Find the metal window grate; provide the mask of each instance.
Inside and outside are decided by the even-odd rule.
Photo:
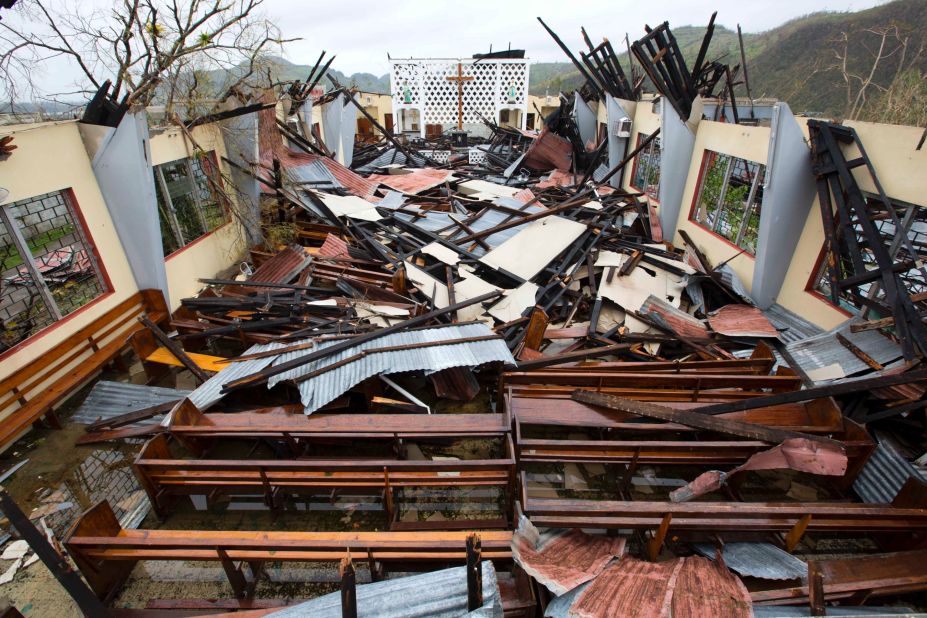
[[[210,152],[203,155],[180,159],[154,166],[153,171],[155,179],[163,252],[165,256],[187,245],[231,220],[221,189],[217,184],[222,182]]]
[[[18,201],[0,208],[0,313],[0,350],[16,344],[57,320],[79,309],[107,291],[92,245],[76,214],[76,210],[67,191],[59,191]]]

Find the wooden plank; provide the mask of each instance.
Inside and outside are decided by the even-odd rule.
[[[214,373],[221,371],[226,366],[230,359],[215,356],[192,352],[186,352],[186,356],[190,358],[201,370]],[[147,356],[144,360],[155,363],[179,367],[185,367],[184,363],[173,354],[168,348],[161,346]]]

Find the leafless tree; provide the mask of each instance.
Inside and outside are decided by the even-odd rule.
[[[884,98],[905,73],[914,67],[925,51],[925,45],[923,41],[917,50],[911,49],[911,37],[901,31],[897,24],[868,28],[852,35],[843,31],[835,42],[833,50],[837,63],[832,67],[839,71],[845,84],[846,94],[846,104],[844,115],[846,119],[859,119],[868,101],[875,98]],[[881,84],[877,79],[880,66],[891,59],[898,62],[891,80]],[[850,40],[857,37],[866,54],[865,58],[851,58]],[[864,67],[862,71],[856,72],[850,67],[855,65]],[[872,45],[873,35],[878,44]]]
[[[88,11],[82,4],[60,0],[21,0],[10,15],[0,22],[0,91],[5,99],[35,98],[50,94],[60,96],[94,93],[107,79],[112,82],[112,97],[128,104],[149,105],[155,98],[172,103],[204,95],[201,77],[216,69],[221,69],[226,77],[221,90],[248,85],[250,80],[267,78],[260,68],[265,55],[284,43],[278,28],[261,14],[262,0],[117,0],[112,9]],[[35,72],[45,62],[63,58],[70,62],[79,76],[72,92],[43,93],[36,87]]]

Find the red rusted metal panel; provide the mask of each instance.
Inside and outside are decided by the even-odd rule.
[[[731,304],[723,307],[708,317],[708,321],[712,329],[719,334],[736,337],[777,337],[778,333],[759,308],[738,304]]]
[[[572,146],[570,142],[545,128],[525,154],[524,164],[529,168],[539,171],[545,171],[555,169],[570,170],[572,162]]]
[[[369,175],[368,180],[375,183],[384,185],[395,190],[414,195],[439,185],[447,180],[451,172],[427,168],[413,170],[413,172],[406,174]]]

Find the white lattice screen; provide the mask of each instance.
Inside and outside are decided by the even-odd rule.
[[[420,110],[422,118],[421,132],[424,136],[425,125],[439,124],[445,127],[456,126],[458,119],[458,83],[447,78],[458,76],[458,61],[462,66],[462,75],[474,78],[463,83],[463,124],[468,125],[481,125],[481,116],[498,123],[500,109],[518,109],[527,112],[527,96],[529,71],[527,59],[494,59],[477,61],[472,59],[410,59],[406,60],[391,60],[391,85],[394,115],[399,118],[399,110],[412,108]]]

